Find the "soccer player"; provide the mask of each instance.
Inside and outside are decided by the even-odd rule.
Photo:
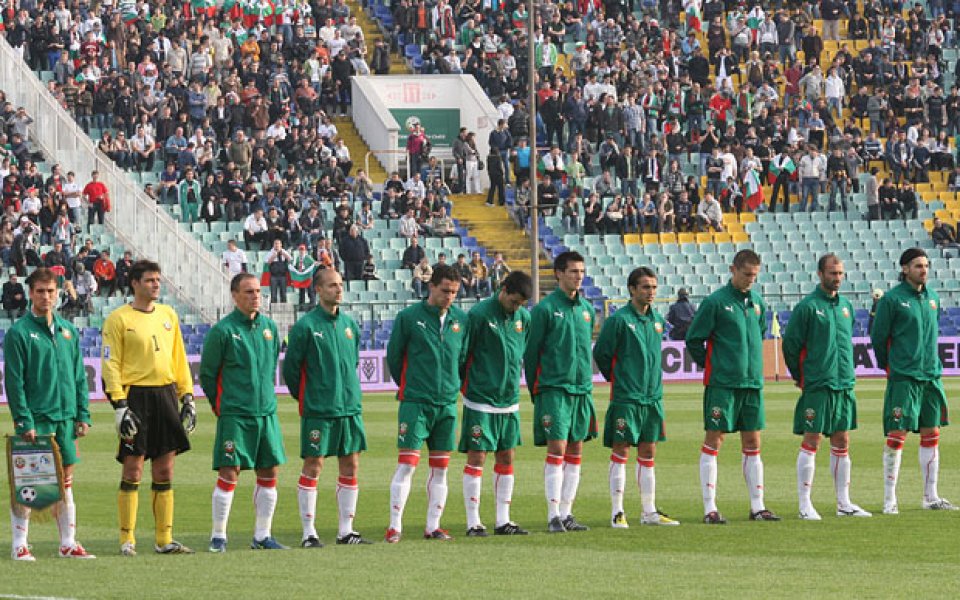
[[[803,437],[797,460],[797,483],[799,499],[799,517],[803,520],[820,521],[821,517],[811,502],[816,456],[822,435],[829,435],[831,448],[831,472],[834,478],[838,517],[868,517],[872,515],[850,501],[849,492],[851,464],[848,452],[850,431],[857,428],[856,398],[854,394],[855,376],[852,337],[854,309],[850,301],[838,293],[845,275],[843,262],[834,254],[826,254],[819,259],[817,271],[820,283],[812,293],[798,303],[793,310],[784,335],[782,347],[785,361],[801,393],[796,406],[794,420],[794,433]]]
[[[579,292],[585,274],[584,259],[579,253],[567,251],[557,256],[554,261],[554,271],[559,287],[531,310],[531,333],[524,357],[526,381],[534,403],[534,445],[547,447],[544,480],[548,514],[548,530],[552,533],[571,531],[586,531],[588,527],[578,522],[571,513],[579,483],[583,441],[597,437],[596,417],[592,397],[592,339],[594,308]]]
[[[887,437],[883,455],[883,467],[885,480],[883,514],[899,514],[896,492],[904,442],[908,431],[920,434],[919,462],[924,485],[922,508],[929,510],[957,510],[956,505],[938,495],[939,453],[939,428],[948,424],[947,401],[941,381],[942,364],[938,352],[939,318],[941,307],[939,296],[928,288],[929,260],[921,248],[911,248],[902,253],[899,262],[901,267],[900,284],[892,289],[879,300],[870,336],[879,368],[887,370],[888,376],[884,402],[884,432]]]
[[[120,439],[117,460],[122,463],[122,475],[118,497],[121,555],[136,556],[135,535],[139,487],[146,458],[151,460],[152,484],[152,505],[155,522],[155,552],[162,554],[192,554],[193,550],[174,540],[172,535],[174,508],[172,481],[176,455],[190,450],[188,436],[196,427],[196,411],[193,395],[193,380],[186,357],[177,314],[171,307],[158,303],[161,287],[161,268],[156,262],[141,260],[132,265],[129,278],[133,293],[132,302],[113,311],[103,322],[102,368],[105,393],[115,409],[115,420]]]
[[[76,507],[73,499],[72,484],[74,466],[78,461],[77,438],[85,437],[91,424],[88,402],[87,380],[80,350],[77,332],[73,325],[56,314],[54,310],[59,297],[56,274],[45,268],[38,268],[27,279],[31,307],[29,313],[19,319],[7,332],[3,342],[5,361],[4,381],[7,399],[17,434],[26,442],[33,443],[38,436],[54,435],[58,445],[64,472],[64,496],[54,507],[60,538],[59,555],[64,558],[94,559],[75,538],[76,524]],[[22,561],[35,561],[27,541],[30,512],[29,508],[12,503],[11,518],[13,537],[12,559]]]
[[[200,364],[200,382],[217,420],[216,434],[213,450],[213,469],[219,472],[212,496],[212,512],[213,526],[209,548],[209,552],[220,553],[227,551],[227,526],[235,490],[241,470],[255,469],[256,485],[253,497],[256,517],[252,549],[287,549],[272,537],[271,528],[277,500],[277,482],[278,466],[286,462],[279,422],[276,412],[277,404],[274,383],[280,347],[280,340],[276,323],[260,313],[260,281],[252,274],[242,273],[231,278],[231,293],[235,309],[213,327],[205,337]]]
[[[292,395],[299,401],[301,420],[301,456],[304,460],[298,488],[298,501],[303,531],[301,546],[307,548],[323,547],[315,528],[317,485],[325,457],[336,456],[340,465],[336,491],[339,519],[339,525],[336,543],[352,545],[370,543],[352,528],[359,491],[357,478],[360,452],[366,449],[365,431],[361,411],[361,391],[357,370],[359,359],[359,329],[355,321],[340,309],[343,298],[343,279],[334,269],[324,269],[316,272],[314,283],[320,303],[305,315],[291,328],[283,369],[284,378]]]
[[[610,402],[606,415],[603,445],[612,449],[609,472],[609,482],[612,506],[611,526],[615,528],[629,528],[623,503],[628,453],[631,446],[637,446],[636,482],[639,488],[642,506],[641,525],[676,526],[680,523],[659,512],[655,503],[655,479],[654,460],[657,441],[665,441],[661,355],[661,345],[665,322],[661,314],[652,306],[658,287],[656,273],[648,267],[639,267],[629,274],[627,284],[631,302],[606,319],[594,348],[593,356],[603,376],[611,383]]]
[[[704,507],[704,523],[725,525],[726,521],[716,506],[717,458],[725,433],[741,432],[742,467],[750,499],[750,521],[779,521],[779,517],[764,507],[763,466],[760,455],[760,431],[764,428],[763,375],[763,342],[766,306],[758,293],[752,290],[761,266],[760,257],[751,250],[741,250],[734,256],[730,282],[707,297],[700,306],[687,332],[686,345],[691,356],[704,370],[704,390],[703,401],[705,436],[700,458],[700,477]]]
[[[514,484],[514,462],[515,448],[520,445],[519,394],[522,357],[529,334],[530,314],[523,306],[533,294],[531,277],[524,272],[514,271],[504,279],[498,293],[473,307],[468,315],[469,349],[463,385],[463,416],[459,451],[468,454],[463,476],[463,492],[467,518],[467,535],[471,537],[487,537],[487,529],[481,522],[479,512],[483,468],[488,452],[495,452],[494,485],[496,504],[495,535],[525,535],[529,533],[510,520],[510,508]]]
[[[448,492],[447,473],[450,454],[455,447],[456,403],[460,386],[460,370],[464,364],[468,347],[467,314],[452,304],[460,287],[459,272],[451,265],[437,265],[429,283],[428,299],[401,310],[395,319],[387,349],[387,361],[392,377],[399,387],[397,398],[400,402],[398,413],[398,464],[391,483],[390,496],[391,503],[390,524],[385,534],[387,543],[399,543],[402,533],[402,515],[410,490],[413,475],[420,458],[420,448],[425,442],[429,449],[430,474],[427,482],[428,510],[424,538],[436,540],[451,540],[449,532],[439,527]]]

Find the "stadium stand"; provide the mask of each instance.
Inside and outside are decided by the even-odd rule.
[[[363,347],[382,348],[397,308],[413,300],[410,271],[399,264],[406,242],[399,217],[419,199],[414,218],[425,234],[442,209],[452,209],[454,235],[422,239],[429,259],[477,251],[488,265],[497,250],[515,267],[527,268],[530,258],[524,239],[531,218],[538,218],[543,259],[572,248],[588,259],[584,292],[602,316],[624,300],[624,276],[639,263],[657,268],[664,299],[685,286],[695,302],[725,281],[732,253],[747,246],[760,252],[765,264],[759,286],[783,325],[790,306],[811,289],[817,255],[833,250],[848,260],[847,294],[865,311],[873,289],[891,285],[899,252],[917,244],[932,253],[933,278],[948,306],[960,300],[960,270],[930,238],[935,216],[954,226],[960,216],[960,178],[954,137],[960,132],[960,92],[956,89],[958,17],[952,4],[936,1],[911,4],[875,0],[796,2],[697,0],[541,3],[535,44],[527,39],[524,9],[518,2],[366,2],[279,0],[266,13],[242,2],[195,11],[196,4],[167,5],[50,3],[10,2],[3,15],[6,43],[34,69],[55,100],[138,187],[144,187],[198,244],[192,251],[217,264],[229,239],[243,240],[244,219],[255,207],[278,207],[277,237],[290,247],[302,242],[321,260],[321,244],[297,231],[304,212],[317,205],[325,233],[340,251],[337,206],[345,194],[351,221],[360,221],[380,279],[348,282],[349,306],[363,324]],[[467,142],[454,143],[455,174],[423,159],[422,190],[414,177],[395,183],[403,198],[388,200],[389,175],[374,163],[365,179],[357,176],[367,149],[349,118],[349,77],[358,74],[384,75],[405,70],[421,74],[462,73],[475,76],[506,122],[509,135],[492,140],[507,164],[506,207],[483,206],[483,195],[463,195],[465,178],[479,158]],[[4,208],[13,203],[7,190],[11,175],[27,168],[37,117],[2,105]],[[531,217],[521,169],[531,161],[556,187],[556,204]],[[538,119],[530,126],[525,63],[532,50],[537,70]],[[108,218],[107,229],[90,229],[98,244],[121,250],[122,222]],[[183,178],[188,169],[198,172],[200,213],[190,217]],[[279,303],[270,308],[283,326],[292,323],[301,307]],[[156,157],[136,159],[141,125],[150,138]],[[261,272],[268,251],[250,247],[248,269]],[[943,331],[956,332],[960,313],[944,311]],[[94,307],[91,328],[113,299]],[[45,183],[52,167],[41,161],[38,172]],[[858,313],[858,333],[866,330],[866,314]],[[528,158],[522,140],[533,139],[535,148]],[[549,290],[550,270],[543,269],[540,282]],[[210,319],[184,305],[191,319]],[[364,200],[374,218],[362,222]],[[296,217],[284,224],[283,213],[292,208]],[[413,132],[407,149],[419,144]]]

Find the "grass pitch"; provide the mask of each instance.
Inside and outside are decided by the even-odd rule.
[[[916,435],[907,440],[900,483],[901,516],[879,516],[882,492],[880,413],[884,381],[863,379],[858,385],[860,428],[851,435],[852,500],[876,514],[872,519],[836,519],[828,450],[819,452],[814,498],[824,522],[800,522],[796,517],[795,458],[800,441],[790,432],[797,391],[790,383],[769,384],[766,391],[767,426],[763,441],[767,506],[785,518],[779,523],[748,522],[748,499],[740,469],[739,439],[730,436],[721,452],[717,501],[730,524],[722,527],[703,526],[697,463],[702,436],[701,385],[674,384],[666,386],[667,442],[660,445],[657,460],[657,504],[684,525],[674,528],[639,527],[639,495],[633,482],[633,458],[628,466],[627,507],[630,530],[609,528],[608,451],[598,439],[587,444],[575,515],[591,528],[590,532],[547,535],[542,480],[543,449],[532,447],[530,429],[532,406],[525,392],[522,402],[525,444],[518,452],[513,519],[532,531],[530,537],[467,539],[461,488],[462,456],[454,455],[449,472],[450,493],[443,524],[457,539],[449,543],[424,541],[426,463],[418,470],[405,516],[405,539],[397,546],[380,543],[388,518],[389,484],[395,465],[396,404],[391,394],[366,395],[364,406],[369,448],[361,460],[357,530],[379,543],[365,547],[336,547],[335,460],[321,476],[317,523],[324,550],[251,551],[253,473],[242,473],[229,526],[229,551],[222,556],[206,553],[210,527],[210,496],[215,477],[210,465],[215,418],[203,410],[191,452],[177,459],[175,537],[198,551],[196,556],[154,556],[148,481],[142,486],[138,530],[140,556],[128,560],[117,555],[116,494],[120,470],[113,458],[116,442],[109,405],[93,406],[95,428],[82,445],[74,492],[78,505],[78,537],[98,560],[72,562],[56,558],[57,534],[54,522],[32,524],[30,539],[38,562],[24,565],[0,557],[0,597],[153,598],[376,597],[411,595],[419,597],[472,597],[493,593],[508,597],[606,597],[637,594],[682,597],[894,597],[908,589],[918,597],[947,597],[960,583],[960,514],[922,511]],[[290,461],[281,470],[274,535],[283,543],[298,547],[300,528],[296,499],[299,425],[295,402],[283,397],[280,412]],[[941,445],[941,495],[960,503],[960,434],[947,427]],[[493,528],[492,461],[486,469],[481,513],[487,526]],[[601,422],[607,406],[607,387],[596,389],[597,412]],[[0,551],[9,551],[9,525],[4,524]],[[956,396],[960,380],[947,380],[948,396]],[[3,431],[13,432],[8,418]]]

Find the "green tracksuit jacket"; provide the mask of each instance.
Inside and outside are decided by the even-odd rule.
[[[7,400],[14,422],[17,435],[35,429],[35,419],[40,418],[51,421],[76,421],[91,424],[88,402],[87,380],[76,330],[72,324],[55,315],[51,328],[46,321],[29,313],[17,321],[6,333],[3,343],[5,364],[4,381]]]
[[[879,368],[886,369],[891,378],[909,378],[922,381],[934,380],[941,376],[942,366],[938,353],[939,318],[941,307],[939,295],[925,287],[919,292],[905,282],[888,291],[879,301],[871,332],[872,343]]]
[[[468,345],[468,315],[454,305],[449,308],[441,325],[439,309],[430,305],[425,300],[401,310],[395,319],[387,349],[387,361],[393,380],[398,384],[397,400],[439,405],[452,404],[456,402],[460,388],[460,371],[466,361]]]
[[[645,314],[641,314],[631,302],[606,319],[593,350],[593,356],[601,373],[611,384],[611,402],[654,404],[661,401],[663,395],[661,357],[661,345],[665,319],[651,306]]]
[[[762,342],[766,324],[765,319],[766,306],[758,293],[752,290],[746,293],[740,292],[729,283],[710,295],[702,302],[691,323],[686,336],[687,349],[691,356],[704,370],[704,385],[727,388],[740,388],[763,389],[763,351]]]
[[[818,285],[814,291],[798,303],[793,310],[784,334],[782,346],[785,362],[794,380],[805,390],[841,390],[852,389],[855,384],[855,371],[853,355],[852,332],[854,309],[850,301],[839,295],[831,297]]]
[[[210,329],[205,338],[201,356],[200,373],[201,386],[215,414],[237,416],[265,416],[276,413],[277,403],[275,391],[275,383],[280,344],[277,326],[271,319],[259,313],[252,319],[235,309]]]
[[[468,315],[469,347],[462,388],[465,399],[501,408],[512,406],[518,402],[522,358],[530,332],[530,313],[522,306],[514,313],[508,315],[495,295],[472,307]]]
[[[590,394],[592,390],[592,351],[591,344],[595,312],[592,305],[579,294],[572,300],[562,290],[557,289],[531,310],[531,334],[524,357],[524,366],[527,384],[532,397],[546,390],[562,391],[568,394]]]
[[[355,321],[340,309],[335,316],[319,306],[305,315],[290,329],[287,349],[283,366],[283,375],[290,392],[299,402],[301,416],[327,418],[353,416],[361,413],[361,392],[358,374],[360,331]]]

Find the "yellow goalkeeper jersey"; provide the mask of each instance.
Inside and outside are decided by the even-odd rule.
[[[175,311],[167,305],[154,304],[154,310],[150,313],[139,311],[128,304],[116,309],[105,319],[102,332],[102,369],[105,391],[113,401],[125,399],[130,386],[161,386],[176,383],[178,396],[193,392],[193,383],[180,330],[179,319]]]

